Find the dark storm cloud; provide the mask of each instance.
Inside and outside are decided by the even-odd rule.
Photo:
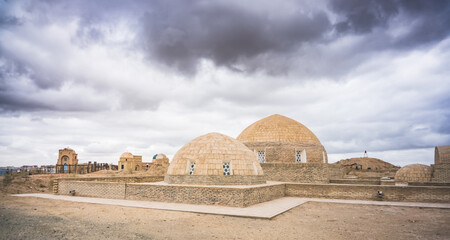
[[[166,64],[188,72],[194,72],[199,59],[210,59],[217,65],[232,68],[243,63],[245,67],[255,68],[247,64],[250,60],[262,55],[287,54],[297,49],[303,42],[319,41],[325,32],[329,31],[331,25],[324,11],[312,10],[301,12],[301,4],[291,13],[270,14],[263,11],[253,11],[230,4],[196,1],[181,1],[175,3],[162,0],[143,16],[144,31],[143,40],[153,58]]]
[[[115,31],[118,24],[124,22],[134,38],[131,43],[114,42],[111,46],[132,45],[128,48],[147,56],[149,67],[157,63],[172,70],[179,70],[190,78],[197,72],[200,61],[204,59],[209,60],[217,66],[223,66],[234,71],[251,74],[259,72],[281,76],[288,75],[299,81],[323,78],[334,80],[341,79],[364,63],[376,58],[380,52],[405,51],[424,44],[437,42],[449,36],[449,1],[402,1],[398,0],[360,1],[355,0],[311,1],[285,1],[275,4],[270,1],[256,1],[243,4],[239,1],[167,1],[163,0],[147,1],[47,1],[4,2],[0,10],[0,25],[9,27],[0,30],[9,33],[19,32],[39,49],[44,54],[60,57],[43,64],[23,51],[15,51],[6,37],[0,40],[0,95],[3,108],[23,110],[34,109],[65,109],[41,97],[32,97],[37,91],[58,90],[67,82],[72,81],[74,85],[86,85],[101,94],[112,87],[103,82],[99,84],[98,75],[85,74],[74,79],[58,66],[75,52],[82,52],[82,48],[98,45],[108,48],[108,34]],[[46,43],[42,36],[34,32],[24,34],[23,25],[37,29],[53,25],[64,26],[76,19],[76,30],[71,39],[78,49]],[[133,99],[119,103],[121,107],[132,108],[140,104],[154,108],[165,98],[154,98],[153,102],[145,98],[138,98],[135,89],[120,89],[123,99]],[[217,96],[233,101],[244,101],[236,95],[236,91],[223,93],[220,87]],[[243,87],[241,91],[245,99],[260,100]],[[346,40],[355,36],[361,37],[357,43],[345,44]],[[29,84],[18,86],[16,79],[29,79]],[[391,34],[399,24],[402,28],[399,34]],[[112,105],[104,105],[94,109],[108,109]],[[84,109],[80,107],[67,106],[68,109]],[[290,82],[284,79],[283,84]]]
[[[354,33],[355,34],[366,34],[371,32],[376,28],[380,28],[388,30],[394,19],[396,18],[404,24],[404,27],[409,28],[407,33],[397,38],[390,38],[386,36],[380,39],[388,43],[392,42],[394,47],[414,47],[417,45],[441,40],[449,35],[450,31],[450,1],[444,0],[427,1],[425,0],[369,0],[365,1],[353,0],[334,0],[330,2],[331,9],[340,16],[343,20],[336,22],[335,27],[338,32],[342,34]]]

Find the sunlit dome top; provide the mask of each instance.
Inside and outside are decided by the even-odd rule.
[[[268,117],[262,119],[252,124],[243,131],[236,139],[244,143],[259,142],[282,142],[305,143],[310,143],[321,144],[319,140],[315,135],[315,134],[302,124],[294,120],[284,116],[277,114],[275,114]]]

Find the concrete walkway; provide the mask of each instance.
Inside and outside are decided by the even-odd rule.
[[[354,204],[376,205],[387,206],[418,207],[450,209],[450,204],[440,203],[427,203],[405,202],[368,201],[355,200],[324,199],[289,197],[285,197],[258,204],[245,208],[207,205],[200,205],[176,203],[141,201],[114,199],[96,198],[72,196],[34,193],[35,194],[16,194],[11,196],[24,197],[35,197],[60,200],[98,204],[113,205],[127,207],[133,207],[153,209],[188,212],[223,215],[230,216],[255,218],[270,219],[297,206],[310,201],[315,202]]]

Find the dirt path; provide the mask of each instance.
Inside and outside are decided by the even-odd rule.
[[[265,220],[179,212],[99,205],[35,198],[25,198],[13,197],[4,194],[0,196],[0,239],[157,239],[450,239],[450,210],[358,205],[322,203],[307,203],[293,209],[271,220]]]

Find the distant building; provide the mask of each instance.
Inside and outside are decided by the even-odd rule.
[[[142,156],[138,156],[128,152],[124,152],[120,157],[118,164],[119,171],[125,171],[130,173],[134,171],[149,171],[149,175],[164,175],[169,165],[169,159],[163,154],[157,154],[153,156],[153,162],[142,162]]]

